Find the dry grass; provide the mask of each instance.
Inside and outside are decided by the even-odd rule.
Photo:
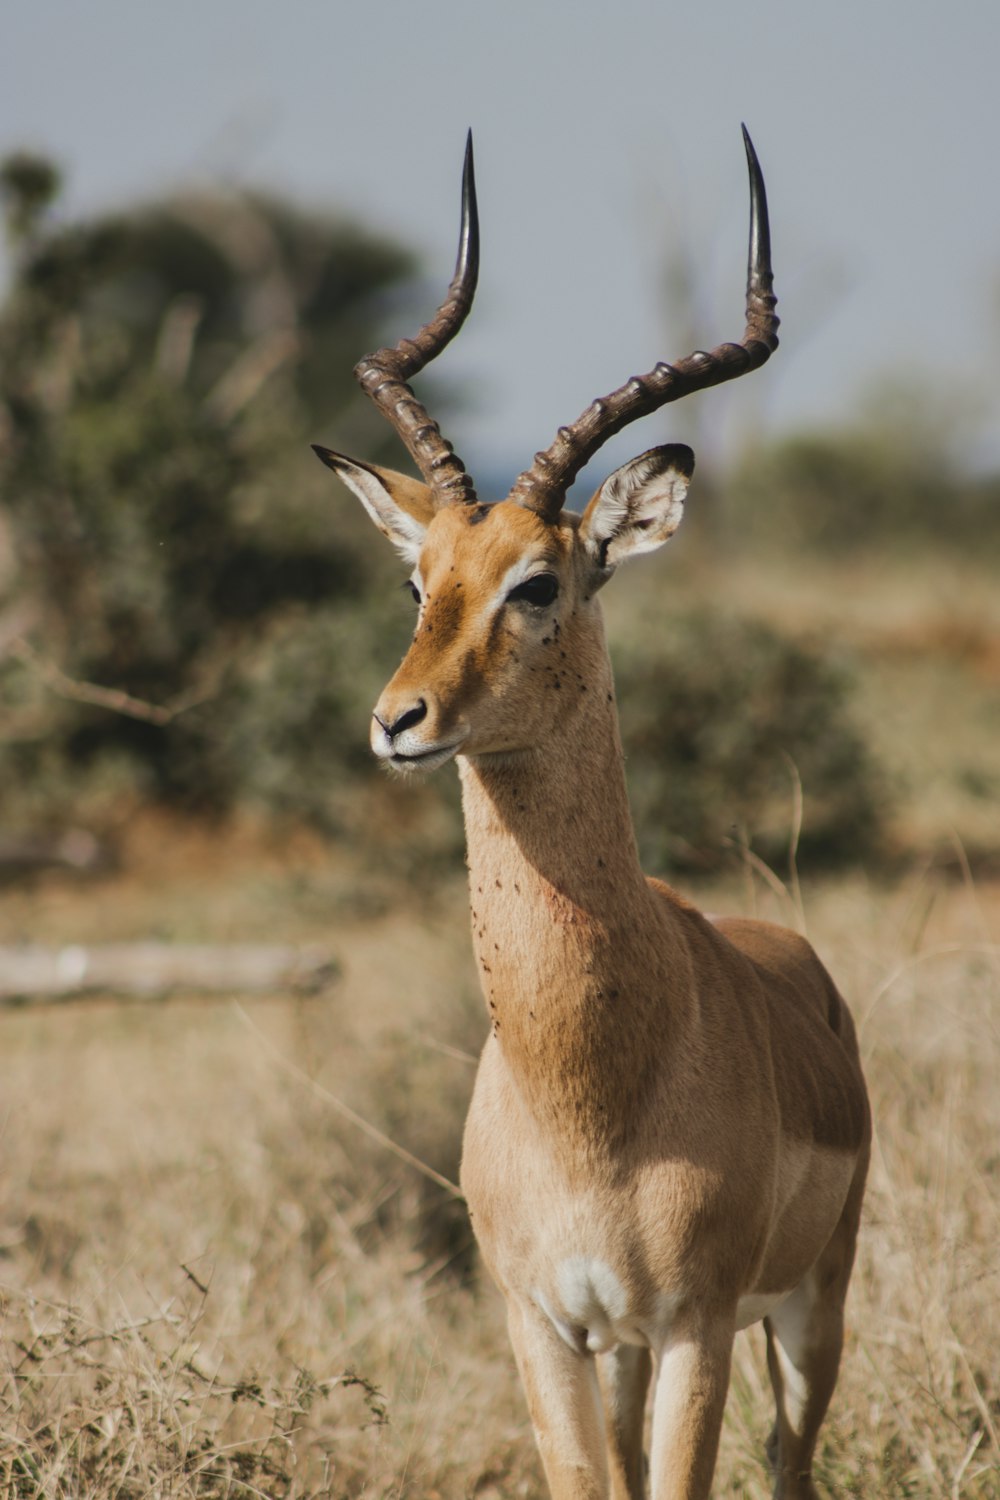
[[[466,946],[463,894],[456,884],[421,909],[361,920],[349,860],[328,866],[305,844],[282,856],[239,842],[228,865],[216,841],[173,843],[160,828],[133,849],[131,874],[87,890],[49,883],[31,901],[35,930],[127,936],[149,931],[153,911],[179,937],[214,931],[334,940],[345,967],[342,982],[326,999],[278,997],[243,1011],[223,1002],[121,1007],[108,1003],[3,1015],[4,1196],[0,1217],[2,1325],[0,1492],[20,1497],[439,1497],[540,1495],[544,1492],[496,1296],[477,1276],[466,1224],[451,1199],[342,1120],[322,1094],[328,1090],[453,1179],[471,1067],[459,1054],[475,1049],[484,1025]],[[805,892],[808,930],[855,1003],[879,1126],[842,1378],[823,1442],[818,1474],[830,1494],[985,1498],[999,1494],[1000,1357],[995,1324],[1000,1163],[1000,951],[992,938],[1000,892],[917,873],[888,891],[855,880]],[[762,1449],[771,1407],[759,1337],[740,1336],[716,1488],[718,1495],[768,1496]],[[795,916],[758,877],[702,893],[707,905]],[[23,931],[29,908],[22,892],[0,901],[0,937]]]
[[[302,836],[268,844],[254,828],[212,833],[144,819],[134,826],[121,873],[83,888],[61,879],[0,893],[0,941],[185,940],[323,942],[338,950],[343,979],[326,998],[281,996],[240,1009],[224,1002],[118,1006],[109,1002],[0,1014],[3,1172],[0,1206],[0,1494],[27,1500],[378,1497],[415,1500],[539,1496],[544,1492],[497,1297],[479,1278],[462,1207],[342,1117],[330,1094],[454,1181],[473,1054],[486,1027],[468,949],[464,895],[457,881],[433,895],[404,890],[347,851],[330,851]],[[840,1382],[822,1442],[818,1478],[829,1495],[984,1500],[1000,1496],[1000,1341],[997,1336],[1000,1223],[1000,886],[946,876],[908,855],[890,887],[854,879],[805,888],[802,907],[751,869],[696,894],[709,906],[804,922],[858,1016],[878,1133]],[[995,771],[996,589],[980,575],[914,577],[881,562],[871,575],[765,578],[759,560],[725,559],[725,599],[778,625],[842,638],[859,659],[866,714],[901,782],[900,849],[947,850],[951,871],[962,871],[963,847],[997,849]],[[759,1335],[739,1337],[715,1493],[763,1500],[771,1491],[762,1456],[772,1408]],[[669,627],[660,574],[638,568],[616,629]],[[674,596],[713,597],[713,560],[674,571]],[[372,827],[373,848],[392,831]]]

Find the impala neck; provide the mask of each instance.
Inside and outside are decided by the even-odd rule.
[[[459,758],[467,836],[473,942],[496,1041],[533,1111],[586,1125],[587,1137],[619,1136],[624,1126],[616,1113],[639,1085],[652,1051],[645,1024],[655,1003],[662,1035],[664,997],[683,962],[683,942],[672,945],[664,928],[663,903],[654,900],[640,868],[627,797],[622,752],[607,658],[599,680],[589,682],[580,704],[548,742],[518,755]]]

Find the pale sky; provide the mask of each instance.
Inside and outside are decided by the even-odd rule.
[[[887,371],[905,372],[940,391],[943,407],[970,411],[970,452],[1000,462],[1000,84],[1000,5],[987,0],[841,0],[834,6],[799,0],[577,0],[562,5],[539,0],[324,0],[170,0],[5,0],[0,58],[0,151],[26,145],[54,154],[67,173],[67,210],[92,213],[213,176],[275,188],[317,208],[340,207],[416,246],[424,257],[432,302],[447,283],[454,258],[464,131],[474,127],[483,239],[481,286],[470,322],[442,361],[442,373],[465,387],[472,405],[446,428],[470,467],[513,475],[593,398],[654,364],[741,334],[748,192],[739,126],[746,119],[766,173],[783,346],[763,372],[647,419],[616,440],[596,462],[601,471],[658,441],[692,439],[724,458],[743,434],[845,419]],[[658,272],[678,245],[697,267],[697,305],[665,307]]]

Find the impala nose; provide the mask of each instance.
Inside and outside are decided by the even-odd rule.
[[[393,721],[388,723],[376,712],[373,716],[390,740],[394,739],[399,734],[423,721],[427,714],[427,705],[423,699],[419,699],[416,703],[402,713]]]

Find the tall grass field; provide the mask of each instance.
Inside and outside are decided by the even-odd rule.
[[[57,882],[0,904],[2,934],[81,940],[100,922],[109,937],[151,930],[253,938],[263,926],[284,938],[332,941],[342,966],[341,979],[323,996],[122,1005],[103,1000],[2,1014],[4,1191],[0,1221],[0,1306],[3,1330],[1,1492],[14,1497],[405,1497],[534,1496],[544,1492],[497,1296],[479,1271],[460,1203],[342,1113],[343,1106],[453,1182],[474,1054],[486,1028],[465,941],[464,893],[456,880],[428,902],[401,909],[359,890],[357,871],[300,840],[292,849],[168,830],[154,823],[137,833],[128,875],[82,890]],[[823,1436],[817,1476],[830,1495],[984,1497],[999,1494],[1000,1346],[997,1336],[1000,1145],[999,951],[987,936],[1000,911],[1000,888],[914,870],[887,887],[856,877],[805,888],[800,905],[753,869],[700,894],[707,904],[800,921],[853,1000],[878,1131],[840,1384]],[[771,1406],[761,1338],[754,1330],[739,1336],[715,1492],[756,1498],[771,1494],[762,1452]]]
[[[498,1296],[480,1270],[462,1205],[455,1197],[463,1118],[486,1021],[472,965],[460,863],[429,887],[382,863],[383,825],[349,847],[236,819],[218,829],[139,811],[125,820],[119,869],[82,883],[59,875],[0,891],[0,942],[80,943],[131,939],[320,943],[334,950],[340,977],[322,994],[126,1003],[107,998],[1,1011],[0,1494],[21,1500],[250,1500],[456,1500],[545,1494]],[[853,1006],[877,1127],[841,1376],[816,1463],[820,1492],[833,1496],[984,1500],[1000,1496],[1000,885],[989,859],[997,807],[981,790],[995,753],[995,657],[986,649],[997,600],[980,574],[935,600],[883,566],[855,588],[849,621],[838,588],[728,574],[729,598],[771,599],[785,629],[809,622],[863,653],[861,701],[898,784],[894,857],[838,875],[763,863],[735,845],[728,864],[688,890],[706,909],[761,914],[805,929]],[[763,1452],[772,1406],[760,1329],[739,1335],[714,1493],[762,1500],[772,1491]],[[613,643],[637,616],[611,602]],[[632,603],[660,584],[639,571]],[[691,592],[711,598],[712,582],[692,571]]]

